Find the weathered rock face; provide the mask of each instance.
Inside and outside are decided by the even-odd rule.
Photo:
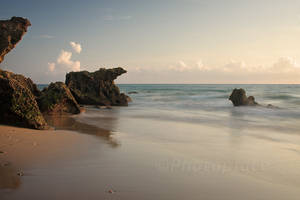
[[[8,79],[14,79],[18,80],[19,83],[25,87],[27,87],[34,95],[35,96],[39,96],[41,93],[39,89],[38,89],[36,84],[34,84],[32,80],[29,78],[24,77],[24,76],[19,74],[15,74],[11,72],[0,70],[0,75]]]
[[[43,90],[42,93],[38,99],[38,102],[41,112],[49,114],[65,114],[69,113],[72,114],[76,114],[80,113],[80,108],[78,104],[71,93],[69,89],[64,83],[60,82],[54,82],[56,83],[51,83],[48,87]]]
[[[231,100],[234,106],[243,106],[252,105],[250,106],[259,105],[257,104],[259,103],[255,102],[255,98],[252,96],[247,97],[244,89],[240,88],[241,89],[234,89],[232,93],[229,98],[229,100]]]
[[[25,127],[39,129],[44,129],[48,128],[47,124],[45,120],[40,111],[34,95],[31,88],[34,88],[34,85],[30,79],[23,76],[14,74],[11,72],[0,70],[0,123],[10,124]]]
[[[117,77],[126,72],[123,68],[118,68],[108,69],[100,68],[99,70],[92,73],[86,71],[76,72],[71,72],[66,75],[66,84],[70,89],[75,98],[79,104],[93,105],[114,106],[128,106],[128,96],[120,92],[118,87],[114,83],[114,81]]]
[[[26,19],[19,17],[13,17],[9,20],[0,20],[0,64],[3,60],[5,55],[13,49],[16,45],[22,38],[23,36],[27,31],[27,27],[31,25],[30,21]]]

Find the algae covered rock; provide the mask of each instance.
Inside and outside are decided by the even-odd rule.
[[[13,49],[16,45],[22,38],[23,36],[27,31],[27,27],[31,25],[30,21],[24,18],[18,17],[13,17],[9,20],[0,20],[0,64],[3,60],[5,55]]]
[[[128,99],[126,95],[120,92],[119,88],[114,84],[114,80],[119,76],[127,71],[120,67],[118,68],[107,69],[101,68],[97,71],[91,73],[87,71],[71,72],[66,75],[66,84],[69,88],[79,104],[109,106],[128,106]]]
[[[30,78],[27,78],[21,75],[15,74],[11,72],[0,70],[0,123],[38,129],[44,129],[48,128],[47,124],[44,118],[39,109],[38,105],[36,101],[36,96],[40,96],[40,92],[37,87]],[[9,20],[0,20],[0,64],[3,60],[5,55],[13,49],[27,31],[27,27],[31,25],[28,20],[20,17],[13,17]]]
[[[39,129],[44,129],[48,128],[47,124],[43,116],[40,111],[34,95],[27,83],[32,83],[32,80],[28,81],[28,79],[21,75],[17,75],[6,71],[0,70],[0,123],[2,123],[24,127]]]
[[[229,100],[231,100],[234,106],[243,106],[252,105],[250,106],[258,105],[258,103],[256,102],[254,97],[252,96],[247,97],[246,94],[245,90],[241,88],[239,89],[237,89],[235,88],[229,98]]]
[[[23,75],[17,74],[7,71],[0,70],[0,76],[1,76],[8,79],[14,79],[18,81],[19,83],[25,87],[27,87],[34,95],[35,96],[39,96],[41,93],[39,89],[38,89],[36,84],[29,78],[24,77]]]
[[[80,113],[80,108],[78,104],[71,93],[68,87],[62,82],[54,82],[56,83],[51,83],[48,87],[43,90],[42,93],[38,99],[38,102],[41,112],[49,114],[64,114],[68,113],[72,114],[76,114]]]

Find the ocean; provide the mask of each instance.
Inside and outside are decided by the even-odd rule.
[[[138,119],[142,118],[147,119],[176,122],[180,122],[220,127],[229,127],[233,129],[240,129],[244,127],[248,129],[252,129],[261,128],[274,131],[283,131],[298,134],[300,127],[300,85],[207,85],[197,84],[193,85],[157,84],[120,84],[119,87],[122,92],[128,93],[134,91],[138,94],[129,94],[134,101],[126,108],[118,109],[118,115],[113,112],[105,112],[105,116],[120,118],[127,118]],[[258,107],[233,107],[232,103],[228,100],[229,96],[234,88],[244,88],[249,96],[254,96],[257,102],[266,106],[271,103],[276,108]]]
[[[51,171],[54,180],[55,176],[66,181],[56,184],[55,188],[64,188],[66,183],[72,188],[79,188],[94,199],[101,197],[109,199],[233,199],[273,199],[299,199],[300,192],[300,85],[220,85],[130,84],[118,84],[120,90],[125,93],[138,92],[134,94],[129,94],[133,101],[126,107],[114,107],[110,109],[101,109],[90,106],[86,107],[86,111],[71,118],[57,119],[52,123],[56,129],[69,129],[86,135],[93,141],[87,146],[78,146],[84,155],[72,161],[61,162],[55,166],[38,168]],[[262,106],[252,107],[234,107],[228,98],[234,88],[244,88],[248,96],[253,95]],[[117,191],[112,197],[104,191],[108,188],[112,188]],[[37,175],[35,183],[44,184],[48,183]],[[84,198],[81,193],[75,192],[72,198]],[[61,195],[70,195],[70,191],[59,190]],[[275,108],[268,108],[263,105],[273,104]],[[61,169],[69,173],[64,174],[56,172]],[[35,188],[33,184],[28,190]],[[33,174],[40,173],[33,170]],[[19,192],[17,196],[23,193]]]

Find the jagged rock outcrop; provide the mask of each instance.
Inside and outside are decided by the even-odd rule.
[[[36,101],[36,96],[40,96],[40,92],[37,87],[30,78],[27,78],[22,75],[15,74],[11,72],[5,71],[0,69],[0,123],[14,125],[31,128],[40,129],[44,129],[48,128],[47,124],[44,118],[39,109],[38,105]],[[17,43],[21,40],[23,36],[27,31],[27,27],[31,25],[29,20],[19,17],[13,17],[9,20],[0,20],[0,64],[3,60],[5,55],[15,47]]]
[[[80,113],[80,108],[78,104],[71,93],[68,87],[62,82],[54,82],[56,83],[51,83],[48,87],[43,90],[42,93],[38,99],[39,109],[40,107],[41,112],[49,114],[65,114],[69,113],[72,114],[76,114]]]
[[[75,72],[71,72],[66,75],[66,84],[69,88],[79,104],[109,106],[128,106],[128,96],[123,93],[120,93],[119,88],[114,84],[114,80],[119,76],[127,71],[120,67],[118,68],[107,69],[101,68],[97,71],[91,73],[87,71]]]
[[[0,75],[4,77],[9,79],[13,79],[18,80],[19,83],[25,87],[26,87],[32,92],[34,96],[39,96],[41,93],[39,89],[38,89],[36,84],[34,84],[32,80],[29,78],[27,78],[22,75],[13,73],[8,71],[4,71],[0,69]]]
[[[247,97],[246,94],[245,90],[241,88],[239,89],[237,89],[235,88],[229,98],[229,100],[231,100],[234,106],[254,106],[259,104],[256,101],[255,103],[255,98],[252,96]]]
[[[22,38],[23,36],[27,31],[27,27],[31,25],[30,21],[24,18],[18,17],[13,17],[9,20],[0,20],[0,64],[3,60],[5,55],[13,49],[16,45]]]
[[[19,126],[38,129],[44,129],[48,128],[47,124],[43,116],[40,111],[34,95],[33,93],[36,88],[35,84],[28,78],[23,77],[25,76],[15,74],[11,72],[0,70],[0,123],[2,123]]]

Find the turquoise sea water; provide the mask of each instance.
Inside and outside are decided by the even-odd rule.
[[[300,85],[229,85],[209,84],[210,85],[198,84],[193,85],[185,84],[119,84],[120,91],[127,93],[134,91],[138,94],[129,94],[134,101],[128,106],[118,110],[117,117],[113,111],[107,112],[100,111],[98,116],[133,118],[139,118],[168,121],[174,121],[201,124],[213,126],[239,128],[246,126],[248,128],[262,128],[276,131],[280,131],[300,133]],[[233,107],[228,98],[234,88],[244,88],[249,96],[254,96],[257,102],[263,105],[271,104],[279,108],[253,107]],[[38,85],[41,90],[48,85]]]
[[[283,129],[288,132],[299,132],[300,128],[300,85],[129,85],[119,85],[121,91],[127,93],[131,91],[135,91],[139,93],[129,95],[133,98],[133,102],[128,109],[132,111],[124,113],[127,117],[140,117],[151,118],[161,120],[180,121],[192,123],[208,124],[214,126],[230,126],[234,128],[238,128],[243,125],[253,129],[257,127],[276,130]],[[279,108],[251,107],[233,107],[228,98],[234,88],[244,88],[249,96],[254,96],[257,102],[263,105],[271,104]]]

